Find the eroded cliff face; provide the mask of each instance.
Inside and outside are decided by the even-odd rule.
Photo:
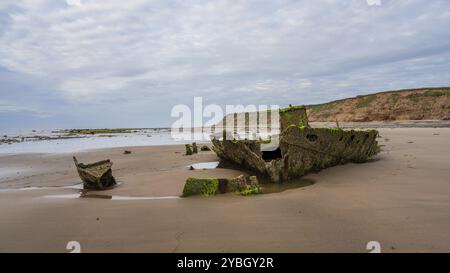
[[[322,121],[333,122],[337,120],[347,122],[403,120],[450,120],[450,88],[446,87],[444,88],[429,88],[393,91],[379,93],[340,100],[322,104],[306,106],[310,122]]]

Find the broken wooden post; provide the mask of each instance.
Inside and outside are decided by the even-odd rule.
[[[186,150],[186,155],[191,155],[193,154],[192,147],[190,144],[186,144],[185,146]]]
[[[75,156],[73,159],[80,177],[83,182],[84,189],[104,190],[113,186],[116,185],[115,179],[112,175],[112,170],[111,168],[113,164],[109,159],[89,164],[78,163],[78,162]]]

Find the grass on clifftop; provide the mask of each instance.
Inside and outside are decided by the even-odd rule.
[[[417,102],[423,97],[437,97],[446,96],[450,96],[450,91],[438,91],[430,90],[423,93],[413,93],[406,96],[406,98],[407,98],[415,102]]]
[[[369,106],[372,102],[376,101],[377,97],[376,95],[371,95],[367,96],[360,98],[358,102],[355,106],[355,108],[360,108]]]
[[[330,110],[334,108],[335,107],[335,103],[334,102],[330,102],[328,103],[313,105],[309,105],[308,107],[312,110],[310,111],[316,112],[320,112],[326,110]]]

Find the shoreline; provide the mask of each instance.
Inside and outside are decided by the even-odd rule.
[[[180,145],[195,142],[199,144],[209,143],[209,132],[212,128],[193,128],[193,132],[196,139],[189,141],[183,140],[184,133],[179,133],[178,138],[174,138],[170,130],[166,128],[160,129],[141,129],[141,131],[136,131],[136,129],[88,129],[93,131],[98,130],[122,130],[127,132],[108,135],[100,134],[94,134],[88,135],[82,134],[77,136],[53,135],[53,131],[48,135],[40,136],[42,135],[21,135],[0,139],[0,156],[20,154],[56,154],[73,153],[100,149],[142,147],[147,146]],[[367,129],[422,128],[450,128],[450,120],[411,120],[407,121],[400,121],[352,122],[339,122],[340,128],[349,130],[356,129]],[[325,127],[336,128],[336,122],[310,122],[311,127]],[[245,128],[238,127],[237,131],[245,131]],[[191,132],[191,128],[187,131]]]

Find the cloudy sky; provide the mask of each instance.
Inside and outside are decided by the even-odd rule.
[[[85,0],[0,0],[0,128],[139,127],[170,126],[175,119],[170,117],[171,108],[177,104],[193,104],[193,96],[202,96],[205,104],[304,104],[317,103],[384,90],[431,86],[450,86],[450,0],[390,0],[229,1],[215,0],[211,1]]]

